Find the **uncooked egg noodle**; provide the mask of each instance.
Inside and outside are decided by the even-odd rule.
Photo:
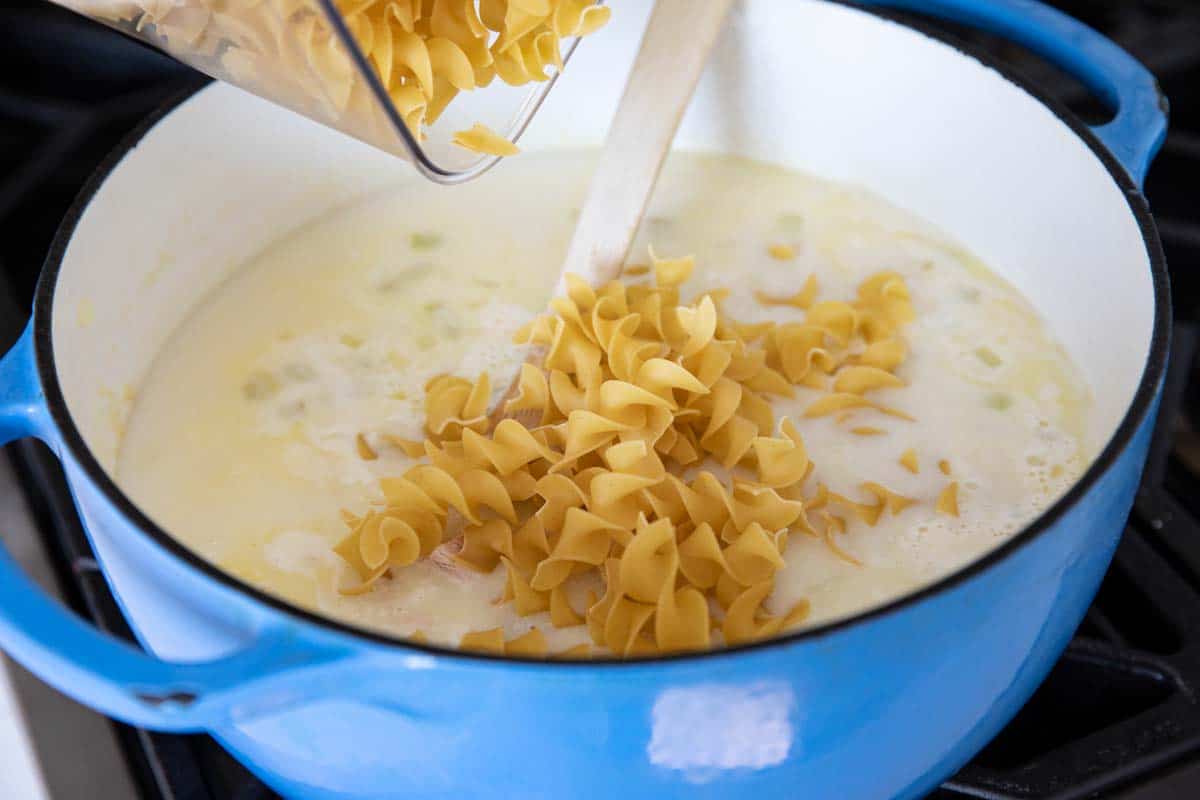
[[[561,40],[590,34],[607,23],[611,10],[590,0],[334,0],[348,28],[404,122],[419,137],[422,126],[434,124],[458,93],[488,86],[496,77],[513,86],[545,81],[562,68]],[[140,32],[150,26],[172,52],[213,59],[237,82],[260,88],[268,97],[283,99],[335,122],[357,117],[380,125],[369,91],[325,15],[314,0],[259,0],[236,3],[212,0],[80,0],[74,4],[81,10],[110,21],[131,24]],[[473,129],[454,137],[461,146],[482,152],[511,155],[511,144],[485,130]]]
[[[896,272],[880,272],[860,284],[855,301],[813,302],[819,289],[813,276],[805,284],[808,311],[803,322],[744,326],[720,313],[721,290],[706,292],[692,303],[680,303],[680,288],[695,267],[693,259],[659,259],[651,252],[656,281],[652,286],[613,281],[597,290],[569,275],[567,296],[552,300],[553,314],[540,317],[517,333],[517,343],[544,347],[542,365],[523,364],[516,396],[503,407],[507,417],[493,426],[489,416],[490,380],[441,375],[426,384],[426,462],[382,483],[385,507],[347,516],[350,534],[335,548],[359,579],[341,591],[362,594],[387,573],[400,570],[446,546],[460,565],[485,574],[503,564],[507,575],[502,598],[522,617],[547,611],[556,628],[587,624],[593,643],[623,657],[708,648],[717,629],[727,645],[773,636],[803,621],[810,605],[803,599],[781,614],[770,614],[762,607],[782,566],[789,529],[823,539],[838,556],[854,562],[836,543],[850,513],[869,525],[919,502],[870,480],[860,485],[868,500],[847,498],[820,485],[805,493],[813,468],[798,430],[788,418],[775,419],[768,396],[794,396],[793,384],[827,391],[804,412],[809,417],[850,410],[900,415],[864,397],[905,385],[892,371],[906,359],[901,330],[915,318],[907,287]],[[507,643],[500,629],[467,634],[460,646],[510,654],[545,654],[545,637],[536,628]],[[566,581],[589,573],[604,592],[581,611],[570,606]],[[937,511],[958,516],[953,482],[935,499]],[[724,478],[704,468],[688,479],[684,470],[703,468],[708,458],[720,463]],[[900,459],[915,473],[918,456],[910,449]],[[533,413],[531,429],[511,417]]]
[[[481,153],[500,156],[511,156],[519,153],[519,148],[510,141],[481,123],[476,123],[469,129],[456,132],[452,140],[454,144],[466,149]]]

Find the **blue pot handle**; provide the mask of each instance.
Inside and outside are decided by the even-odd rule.
[[[865,0],[866,5],[891,7],[926,14],[969,25],[1011,39],[1072,74],[1117,112],[1109,123],[1093,128],[1095,134],[1141,187],[1150,164],[1165,138],[1168,112],[1166,100],[1152,74],[1126,51],[1087,25],[1036,0]]]
[[[140,726],[158,730],[191,731],[210,729],[236,715],[240,719],[270,710],[283,702],[294,702],[307,672],[344,656],[346,652],[302,641],[286,628],[261,630],[248,648],[210,662],[179,664],[162,661],[93,627],[48,596],[26,576],[4,547],[0,544],[0,646],[25,667],[61,691],[110,716]],[[35,435],[55,448],[53,429],[36,369],[32,322],[15,345],[0,361],[0,444]],[[295,692],[286,689],[289,682],[298,686]]]

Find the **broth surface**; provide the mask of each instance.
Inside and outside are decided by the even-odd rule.
[[[483,575],[418,561],[362,596],[344,597],[335,590],[344,566],[331,549],[347,532],[339,513],[379,500],[378,477],[398,475],[413,463],[386,436],[422,439],[423,384],[435,374],[490,375],[498,398],[525,357],[525,348],[511,344],[513,332],[546,307],[594,159],[590,152],[526,153],[478,182],[447,188],[415,180],[296,229],[265,250],[194,310],[163,349],[140,388],[119,454],[117,477],[123,489],[156,521],[203,557],[266,590],[334,617],[402,636],[420,630],[432,641],[455,645],[465,632],[503,626],[510,637],[539,626],[555,650],[590,641],[586,626],[554,629],[544,613],[519,618],[509,604],[498,604],[505,570]],[[838,543],[861,564],[842,559],[820,540],[792,535],[767,608],[781,612],[804,597],[813,605],[806,626],[855,613],[933,581],[994,547],[1025,524],[1076,481],[1093,453],[1083,438],[1090,402],[1084,381],[1032,308],[1014,289],[931,226],[867,192],[768,165],[720,156],[677,152],[667,163],[630,261],[648,264],[647,246],[664,256],[696,254],[697,271],[684,288],[685,299],[717,286],[732,289],[723,311],[739,321],[799,321],[803,311],[760,305],[752,293],[793,294],[815,273],[823,300],[850,299],[863,278],[886,268],[904,275],[918,319],[903,331],[912,353],[898,372],[908,386],[882,391],[878,398],[916,418],[871,417],[884,435],[852,436],[832,417],[805,420],[800,413],[818,394],[798,386],[796,399],[772,402],[776,413],[794,419],[823,484],[855,498],[861,481],[875,481],[922,502],[869,526],[855,519]],[[937,514],[933,501],[949,479],[936,465],[945,459],[959,485],[959,517]],[[914,475],[897,460],[910,447],[919,455],[920,471]],[[794,258],[772,258],[770,245],[791,246]],[[377,460],[363,459],[360,433]]]

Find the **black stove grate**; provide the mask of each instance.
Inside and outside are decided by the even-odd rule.
[[[1117,795],[1142,798],[1200,796],[1195,782],[1189,791],[1161,779],[1183,765],[1200,763],[1200,412],[1200,216],[1192,199],[1200,183],[1200,8],[1181,1],[1059,0],[1058,5],[1122,42],[1157,73],[1173,104],[1173,130],[1146,183],[1171,267],[1177,324],[1160,421],[1136,506],[1114,562],[1083,625],[1044,685],[1014,720],[969,766],[932,796],[938,800],[1054,798],[1060,800]],[[31,0],[0,8],[0,306],[4,345],[16,339],[30,304],[34,283],[54,231],[83,181],[124,134],[169,97],[203,79],[150,50],[47,4]],[[24,441],[8,448],[69,604],[98,625],[128,639],[131,634],[96,566],[57,462],[42,445]],[[208,737],[155,734],[114,723],[140,792],[146,800],[259,800],[276,797]],[[1011,44],[957,29],[953,31],[1015,64],[1088,120],[1104,115],[1078,83]]]

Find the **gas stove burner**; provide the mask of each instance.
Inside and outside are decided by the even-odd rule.
[[[1135,508],[1112,566],[1082,627],[1045,683],[1007,728],[934,796],[937,800],[1120,797],[1132,800],[1200,796],[1200,320],[1200,217],[1193,199],[1200,184],[1200,5],[1183,1],[1058,0],[1057,5],[1116,39],[1155,71],[1173,105],[1172,132],[1147,181],[1147,193],[1161,233],[1171,273],[1177,322],[1158,426]],[[204,80],[155,52],[50,5],[32,0],[0,8],[0,303],[0,321],[11,343],[22,328],[38,271],[56,227],[87,177],[125,134],[167,99]],[[22,441],[8,451],[66,601],[96,625],[132,641],[132,636],[96,564],[74,510],[59,465],[40,444]],[[255,800],[276,797],[208,737],[157,734],[113,724],[132,782],[143,800]],[[993,51],[1082,115],[1095,121],[1107,113],[1079,84],[1020,48],[961,29],[952,33]]]

